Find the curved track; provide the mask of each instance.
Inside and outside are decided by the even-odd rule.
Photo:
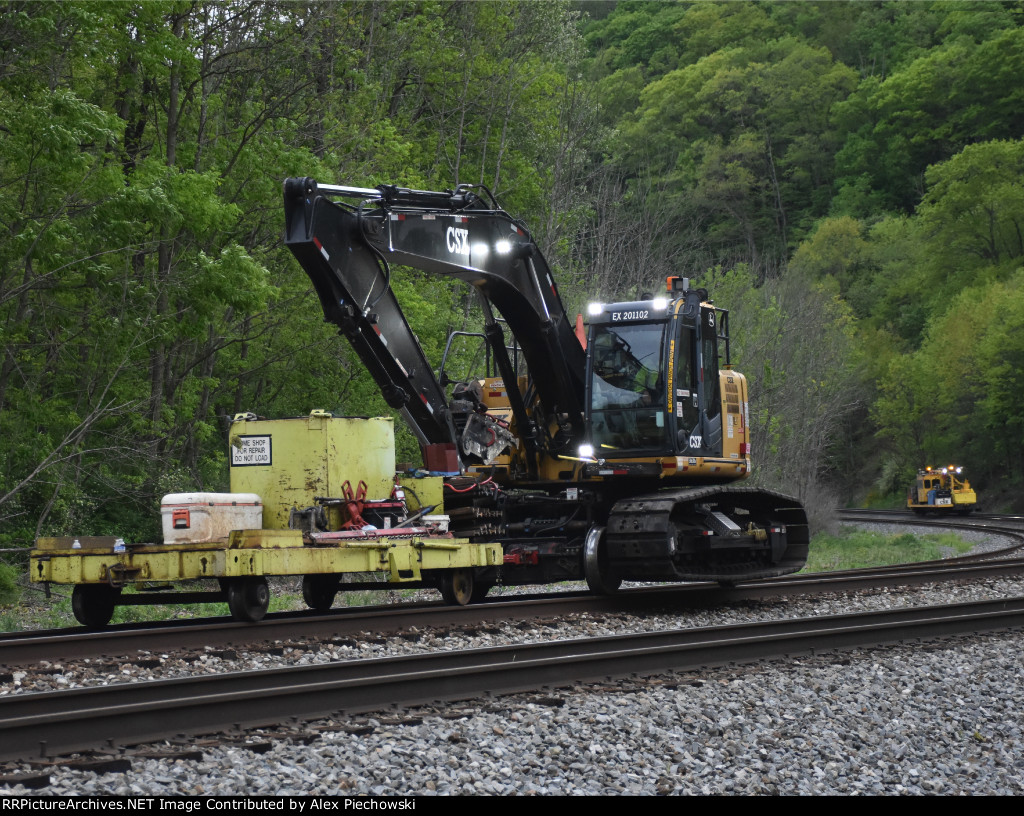
[[[104,744],[119,745],[261,724],[293,718],[339,716],[391,706],[476,697],[483,693],[507,693],[621,675],[689,670],[732,662],[763,660],[802,652],[885,644],[906,639],[1024,627],[1023,598],[945,607],[912,608],[844,616],[684,630],[337,663],[49,692],[26,693],[0,698],[0,759],[58,755]],[[1024,519],[923,520],[907,514],[845,513],[847,519],[867,523],[982,527],[1011,541],[999,552],[926,563],[823,574],[805,574],[751,583],[727,589],[708,584],[632,588],[611,599],[573,593],[491,601],[477,606],[455,608],[429,604],[273,616],[259,625],[241,625],[224,619],[197,623],[178,622],[97,632],[20,633],[0,639],[0,664],[24,665],[44,657],[115,654],[166,649],[364,632],[395,632],[407,627],[479,625],[482,621],[556,616],[571,612],[642,612],[648,609],[680,609],[754,599],[1023,573],[1024,558],[1010,556],[1024,545]]]
[[[0,667],[28,666],[39,661],[121,656],[206,646],[229,647],[305,638],[356,635],[362,632],[389,634],[415,627],[463,627],[493,621],[550,617],[579,612],[597,614],[705,607],[750,600],[1014,574],[1024,571],[1024,558],[1015,557],[1024,546],[1024,518],[1015,516],[976,516],[952,519],[923,519],[902,511],[842,511],[841,519],[865,524],[882,523],[920,527],[981,529],[1010,540],[1007,546],[997,551],[905,565],[823,573],[806,573],[750,582],[726,589],[712,583],[631,587],[612,597],[597,597],[582,591],[488,598],[485,603],[456,608],[435,603],[411,603],[378,607],[336,609],[328,613],[300,612],[270,614],[258,624],[240,623],[226,617],[193,621],[172,621],[117,626],[100,631],[68,629],[0,634]]]
[[[943,563],[963,563],[999,557],[1008,557],[1018,553],[1024,548],[1024,517],[1015,515],[974,514],[966,517],[951,517],[919,516],[906,511],[896,510],[843,510],[838,513],[841,520],[861,524],[880,524],[943,530],[978,530],[1008,539],[1007,545],[997,550],[981,553],[971,553],[944,559]]]
[[[827,573],[802,574],[725,588],[706,583],[685,585],[629,588],[612,597],[597,597],[579,591],[553,595],[520,597],[464,607],[451,607],[434,604],[407,604],[375,608],[335,610],[329,613],[285,613],[269,616],[258,624],[241,624],[227,618],[195,622],[177,622],[126,626],[99,632],[83,630],[58,630],[0,634],[0,666],[12,667],[85,658],[148,656],[155,652],[205,647],[235,647],[323,637],[357,636],[361,633],[390,634],[416,627],[456,628],[477,626],[488,622],[555,617],[572,613],[643,613],[656,610],[682,610],[772,598],[1011,575],[1024,573],[1024,557],[980,560],[962,559]]]

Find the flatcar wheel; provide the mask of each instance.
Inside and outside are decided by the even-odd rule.
[[[233,618],[240,621],[256,622],[262,619],[268,610],[270,595],[269,588],[264,577],[234,578],[229,584],[227,592],[229,609]]]
[[[584,573],[589,588],[594,594],[607,595],[614,594],[620,587],[622,579],[611,570],[608,563],[607,547],[604,534],[606,529],[596,525],[588,531],[584,548]]]
[[[471,594],[470,603],[478,603],[484,600],[490,590],[494,586],[493,584],[479,581],[474,581],[473,589]]]
[[[338,579],[336,575],[308,574],[303,577],[302,588],[303,598],[308,607],[317,611],[326,611],[331,608],[338,590]]]
[[[104,628],[112,618],[120,590],[103,584],[80,584],[75,586],[72,595],[72,610],[75,617],[81,624],[92,629]]]
[[[445,570],[441,576],[439,588],[443,599],[448,605],[466,605],[472,600],[474,589],[474,578],[472,569]]]

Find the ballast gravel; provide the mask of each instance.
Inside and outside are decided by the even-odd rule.
[[[438,795],[779,794],[800,795],[957,794],[1024,795],[1024,696],[1018,632],[826,654],[774,663],[623,680],[492,699],[479,704],[383,713],[351,723],[314,722],[300,727],[302,737],[291,739],[239,735],[252,745],[196,741],[203,759],[133,759],[129,772],[101,774],[55,767],[49,785],[34,792],[15,785],[0,794],[87,795]],[[494,625],[474,636],[371,639],[351,646],[285,648],[281,656],[239,653],[232,661],[206,654],[190,662],[168,656],[158,668],[125,672],[118,682],[178,674],[268,667],[276,661],[318,662],[426,649],[490,647],[507,641],[590,636],[656,628],[712,625],[738,621],[826,615],[868,609],[970,601],[1024,595],[1024,581],[984,581],[749,604],[666,617],[574,616],[553,630]],[[42,678],[61,687],[114,680],[92,677],[78,664]],[[7,773],[28,771],[24,765],[5,769]],[[35,685],[26,674],[17,683]]]
[[[134,760],[131,772],[99,775],[78,771],[55,772],[44,794],[197,795],[222,794],[323,795],[540,794],[974,794],[1019,795],[1024,793],[1024,722],[1019,685],[1019,638],[1014,635],[845,654],[765,667],[725,670],[596,688],[581,687],[538,702],[527,696],[505,698],[452,719],[430,713],[419,723],[393,725],[371,717],[368,735],[326,730],[310,745],[279,740],[263,755],[238,746],[205,748],[202,761]]]

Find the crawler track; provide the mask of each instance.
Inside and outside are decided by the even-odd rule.
[[[809,534],[805,510],[793,498],[771,491],[751,487],[726,485],[661,491],[620,500],[615,505],[608,523],[607,542],[611,565],[623,575],[643,577],[646,570],[654,581],[659,576],[675,575],[680,580],[705,580],[762,579],[794,573],[804,566],[808,556]],[[695,530],[704,530],[708,523],[706,514],[697,508],[702,505],[717,508],[760,525],[765,537],[758,543],[753,535],[742,535],[734,524],[736,532],[709,539],[699,535],[682,535],[689,521]],[[685,555],[700,555],[684,567],[672,561],[670,541]],[[755,551],[764,556],[766,550],[772,557],[764,561],[749,560]],[[708,551],[717,555],[706,564]],[[778,529],[787,531],[780,536]]]

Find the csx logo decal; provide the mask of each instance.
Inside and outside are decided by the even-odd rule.
[[[446,234],[448,252],[469,256],[470,252],[468,234],[468,230],[463,228],[449,227]]]

